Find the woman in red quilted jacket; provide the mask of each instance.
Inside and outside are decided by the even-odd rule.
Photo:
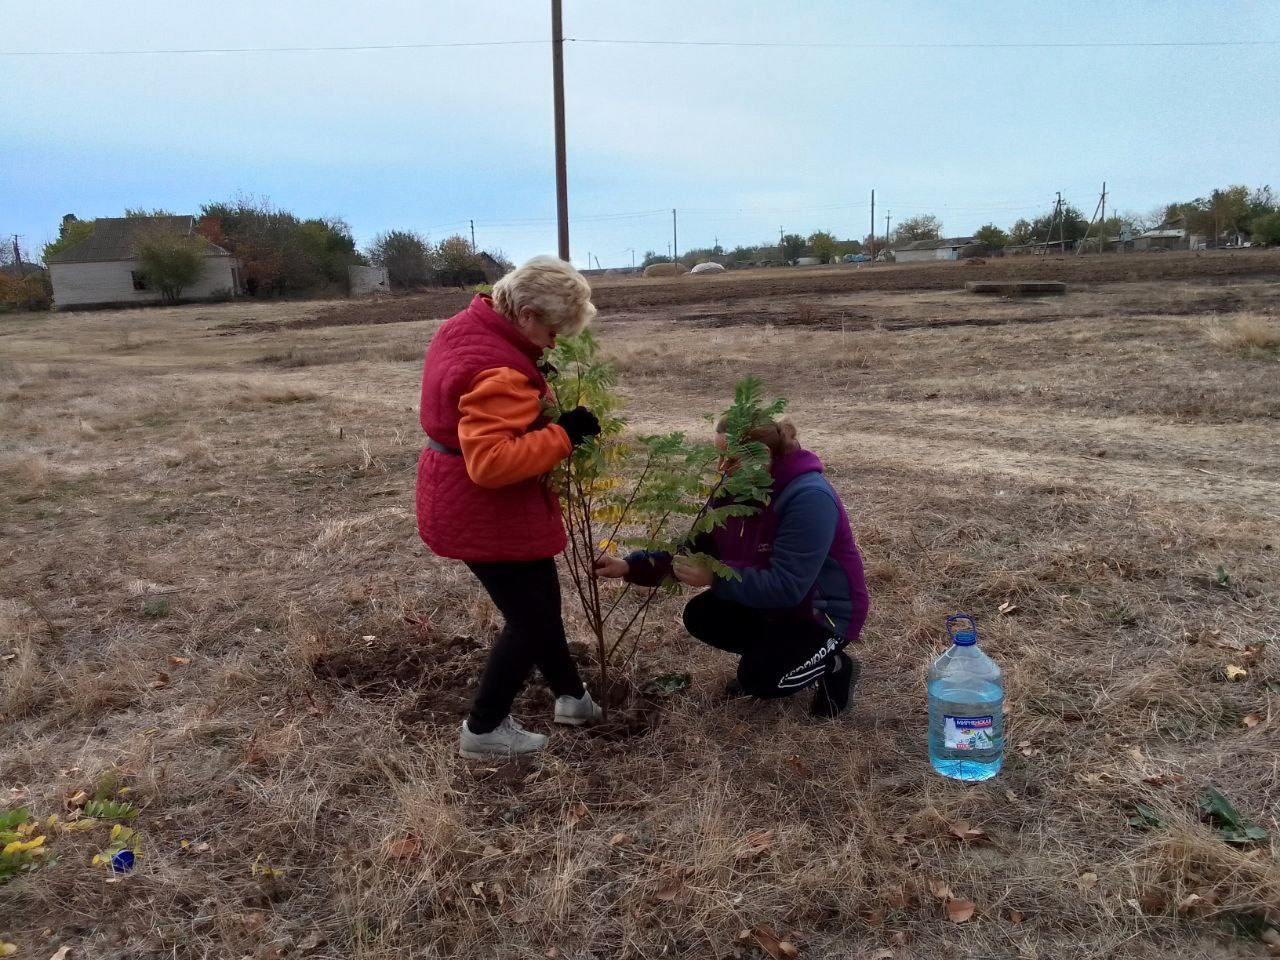
[[[561,414],[554,423],[545,413],[551,394],[538,363],[559,334],[579,333],[595,315],[589,284],[572,266],[551,256],[536,257],[495,283],[492,298],[478,295],[465,310],[446,321],[434,336],[425,357],[419,419],[427,436],[417,475],[417,512],[420,535],[434,554],[466,562],[504,617],[504,626],[494,643],[470,713],[460,729],[460,754],[471,759],[532,752],[545,746],[547,737],[525,730],[508,712],[534,665],[540,669],[556,697],[554,721],[576,726],[599,719],[600,712],[581,680],[566,643],[556,558],[567,540],[558,498],[547,484],[547,474],[579,445],[601,431],[596,417],[583,406]]]

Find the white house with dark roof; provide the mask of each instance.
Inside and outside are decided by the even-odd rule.
[[[195,236],[195,219],[189,215],[127,218],[100,218],[94,221],[92,233],[83,240],[47,258],[56,309],[96,306],[121,306],[160,302],[161,292],[148,287],[140,272],[137,252],[140,242],[157,232],[181,236]],[[233,294],[240,290],[239,266],[233,254],[202,237],[198,237],[205,251],[203,272],[197,282],[183,291],[182,300],[209,300]]]

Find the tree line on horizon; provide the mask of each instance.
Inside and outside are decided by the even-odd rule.
[[[1216,242],[1226,239],[1236,242],[1248,241],[1262,245],[1280,244],[1280,200],[1270,186],[1250,188],[1241,184],[1212,190],[1207,196],[1161,205],[1146,213],[1126,212],[1112,215],[1101,221],[1092,219],[1068,202],[1056,214],[1052,208],[1033,218],[1019,218],[1006,230],[993,223],[984,224],[971,235],[976,243],[994,249],[1063,240],[1070,245],[1096,236],[1102,249],[1127,227],[1138,233],[1181,220],[1189,234],[1198,234]],[[780,241],[726,248],[721,246],[692,248],[681,254],[678,261],[689,267],[708,260],[731,265],[767,262],[793,263],[801,257],[815,257],[823,263],[835,262],[849,254],[869,253],[874,241],[874,250],[895,249],[914,242],[944,239],[943,224],[938,215],[924,214],[902,220],[888,237],[864,235],[861,240],[840,240],[830,231],[817,231],[807,236],[796,233],[785,234]],[[642,266],[671,261],[671,257],[647,250]]]
[[[263,298],[310,295],[347,289],[349,266],[370,264],[386,268],[391,288],[402,291],[431,286],[467,285],[485,277],[488,265],[511,266],[501,251],[475,251],[465,237],[453,234],[434,245],[425,235],[411,230],[388,230],[359,250],[350,227],[341,217],[301,217],[264,199],[240,195],[230,200],[203,204],[195,218],[195,236],[181,237],[159,230],[144,236],[137,250],[140,272],[166,302],[178,302],[184,289],[197,281],[202,269],[205,239],[233,254],[239,263],[243,292],[250,297]],[[16,278],[0,273],[0,305],[23,309],[48,309],[52,293],[47,273],[41,270]],[[61,220],[57,238],[43,247],[39,264],[91,236],[95,221],[68,214]],[[126,208],[122,217],[142,219],[175,215],[164,209]],[[16,259],[11,249],[0,255],[0,267],[6,267]]]

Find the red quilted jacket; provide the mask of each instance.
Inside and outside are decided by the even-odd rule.
[[[426,545],[437,555],[472,562],[530,561],[552,557],[564,550],[566,537],[559,500],[542,477],[531,477],[497,488],[482,487],[472,479],[463,456],[424,447],[418,466],[416,501],[419,532]],[[426,435],[440,445],[457,450],[464,444],[459,438],[460,402],[484,372],[502,368],[518,372],[544,397],[549,387],[536,365],[542,351],[495,310],[487,298],[477,296],[465,310],[445,322],[434,336],[425,357],[419,418]],[[541,416],[526,429],[542,429],[549,421]]]

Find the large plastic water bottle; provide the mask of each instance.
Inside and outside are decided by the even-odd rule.
[[[928,677],[929,751],[932,765],[937,772],[954,779],[973,782],[986,780],[996,775],[1001,768],[1003,757],[1003,682],[1001,670],[977,645],[977,629],[973,617],[957,614],[945,621],[953,645],[931,665]]]

